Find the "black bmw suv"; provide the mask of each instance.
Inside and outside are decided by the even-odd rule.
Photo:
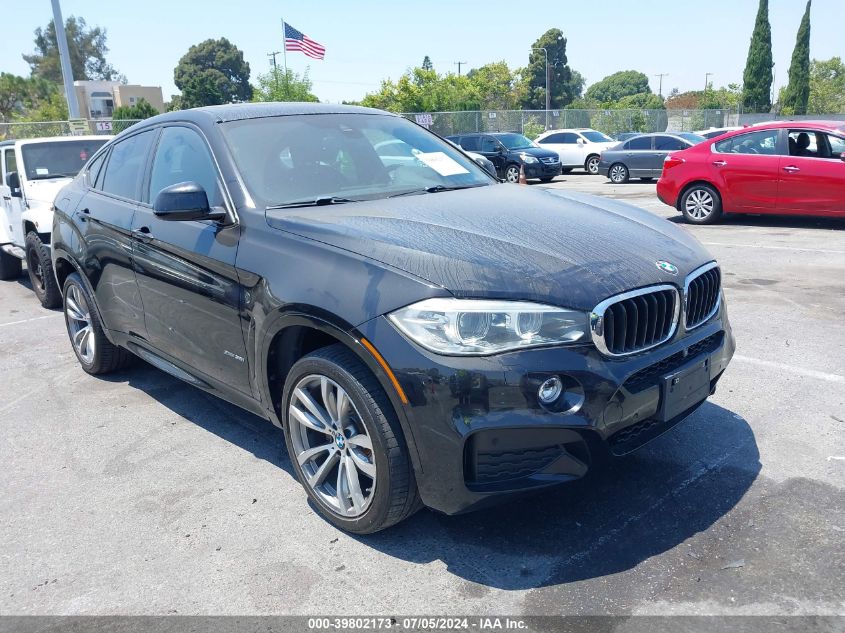
[[[167,113],[132,126],[105,145],[57,198],[51,249],[71,344],[84,371],[97,375],[125,367],[134,356],[282,426],[294,471],[319,511],[338,527],[357,533],[375,532],[401,520],[423,504],[450,514],[474,508],[504,493],[529,490],[582,477],[600,455],[627,453],[680,422],[713,392],[735,349],[715,261],[696,240],[674,225],[631,206],[579,194],[566,195],[500,183],[450,144],[401,117],[371,109],[313,104],[241,104]],[[383,161],[375,147],[389,141],[408,145],[408,161]]]
[[[520,170],[524,171],[526,179],[537,179],[548,183],[563,172],[558,152],[541,148],[522,134],[514,133],[475,133],[445,137],[465,150],[480,154],[493,163],[499,177],[511,183],[519,182]]]

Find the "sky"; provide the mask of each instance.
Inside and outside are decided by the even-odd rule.
[[[657,73],[668,73],[663,80],[663,94],[676,87],[682,91],[702,89],[708,72],[715,87],[741,82],[758,0],[605,0],[601,2],[564,1],[526,4],[497,0],[463,0],[418,2],[357,0],[353,2],[334,0],[289,2],[265,0],[149,0],[132,4],[86,0],[61,0],[63,16],[77,15],[108,31],[108,60],[134,84],[162,86],[166,101],[178,91],[173,83],[173,68],[190,46],[205,39],[226,37],[243,51],[253,76],[270,70],[269,52],[283,50],[281,18],[327,48],[325,61],[310,60],[301,53],[287,53],[287,65],[298,73],[310,68],[313,90],[321,101],[355,100],[378,88],[383,78],[396,78],[429,55],[438,73],[457,72],[457,61],[465,62],[461,71],[503,59],[513,68],[526,65],[531,44],[549,28],[559,27],[566,37],[569,66],[585,75],[588,85],[618,70],[634,69],[649,74],[653,92],[658,92]],[[50,0],[28,0],[24,2],[4,2],[3,21],[7,27],[0,41],[0,71],[29,75],[29,68],[20,55],[34,50],[33,31],[53,18]],[[785,83],[798,26],[805,7],[805,0],[769,0],[777,87]],[[845,54],[840,18],[844,0],[813,0],[811,57],[823,59]]]

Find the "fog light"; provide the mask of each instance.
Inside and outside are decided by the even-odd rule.
[[[554,376],[544,381],[540,386],[538,390],[538,398],[541,403],[547,405],[551,404],[559,398],[563,389],[563,385],[561,380],[558,376]]]

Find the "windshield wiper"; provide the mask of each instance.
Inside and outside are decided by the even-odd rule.
[[[55,174],[43,175],[34,177],[32,180],[41,180],[61,178],[72,178],[76,175],[74,174],[53,173]]]
[[[323,206],[353,202],[357,202],[358,200],[348,198],[332,196],[306,200],[290,202],[286,203],[268,206],[266,210],[316,206]]]
[[[391,198],[413,195],[418,195],[428,193],[435,193],[445,191],[449,191],[487,186],[486,183],[478,183],[480,184],[454,186],[436,185],[420,189],[416,189],[398,193],[387,196]]]

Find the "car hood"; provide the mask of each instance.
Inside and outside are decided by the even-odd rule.
[[[559,154],[555,151],[537,147],[528,147],[528,148],[509,150],[511,154],[527,154],[539,158],[559,158]]]
[[[638,287],[667,282],[683,286],[684,275],[713,259],[704,248],[684,230],[641,209],[610,200],[579,194],[562,195],[544,189],[502,184],[469,189],[331,206],[267,211],[267,221],[272,227],[338,247],[404,271],[443,288],[460,297],[519,299],[589,310],[605,298]],[[655,263],[664,259],[679,268],[676,277],[659,269]]]
[[[58,193],[61,189],[72,181],[71,177],[60,178],[45,180],[27,180],[24,186],[27,199],[30,202],[39,202],[51,204],[53,203]]]

